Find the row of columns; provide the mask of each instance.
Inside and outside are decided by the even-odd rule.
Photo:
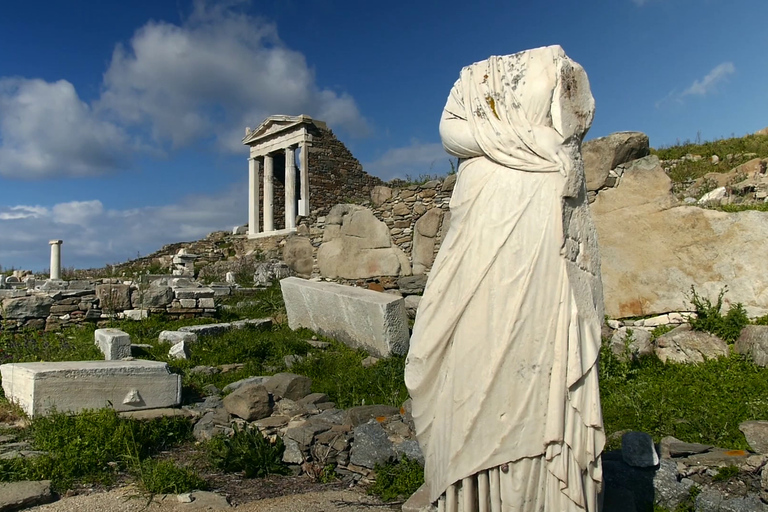
[[[296,207],[295,158],[296,144],[285,148],[285,229],[294,229],[297,215]],[[255,235],[259,233],[260,189],[260,156],[249,158],[249,235]],[[273,158],[269,153],[263,156],[263,209],[264,215],[262,232],[266,233],[274,231],[274,190],[273,181],[274,177]],[[309,216],[309,182],[307,164],[307,143],[301,143],[300,162],[300,200],[298,215]]]

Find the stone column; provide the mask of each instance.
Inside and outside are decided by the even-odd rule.
[[[299,211],[299,215],[306,217],[310,215],[309,200],[309,187],[308,164],[308,145],[306,142],[302,142],[300,146],[300,195],[301,199]]]
[[[293,145],[285,149],[285,224],[286,229],[295,228],[296,214],[295,174],[295,151]]]
[[[249,214],[248,221],[249,228],[248,235],[256,235],[259,231],[259,206],[260,200],[259,195],[260,191],[259,182],[259,161],[255,158],[249,158]]]
[[[50,279],[55,280],[61,279],[61,246],[64,242],[61,240],[50,240],[49,243],[51,245],[50,268]]]
[[[273,209],[274,201],[273,178],[273,158],[269,155],[264,155],[264,211],[263,232],[269,232],[274,231]]]

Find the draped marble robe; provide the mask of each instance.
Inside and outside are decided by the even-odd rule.
[[[593,118],[594,105],[585,71],[556,45],[505,56],[495,56],[464,68],[449,95],[439,127],[445,150],[460,158],[458,177],[450,205],[450,225],[430,274],[414,325],[404,379],[411,395],[417,436],[426,458],[425,477],[432,498],[444,511],[597,511],[602,477],[599,457],[604,445],[597,370],[603,300],[595,229],[589,214],[580,146]]]

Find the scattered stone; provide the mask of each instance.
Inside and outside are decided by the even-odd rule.
[[[122,330],[110,328],[98,329],[94,332],[95,343],[104,355],[106,361],[119,360],[131,356],[131,343],[130,336]]]
[[[308,395],[311,391],[311,385],[312,381],[307,377],[298,375],[291,373],[277,373],[270,378],[263,384],[267,391],[275,397],[286,398],[296,401]]]
[[[183,510],[196,510],[209,511],[227,509],[231,507],[228,501],[225,497],[213,492],[205,491],[195,491],[190,493],[191,503],[185,503],[182,507]]]
[[[225,409],[221,408],[209,411],[203,415],[201,419],[197,421],[193,429],[193,435],[197,441],[208,441],[218,434],[225,432],[230,423],[230,419],[229,415]]]
[[[158,339],[161,342],[165,342],[175,344],[183,341],[189,343],[194,343],[198,340],[197,336],[194,332],[180,331],[169,331],[165,330],[160,332]]]
[[[248,421],[252,421],[265,418],[272,414],[273,406],[268,392],[264,385],[252,383],[240,387],[228,395],[223,400],[224,406],[227,412]]]
[[[232,322],[225,323],[207,324],[181,327],[178,331],[193,333],[198,336],[219,335],[233,329],[241,329],[250,326],[255,328],[272,326],[272,318],[265,318],[263,319],[248,319]]]
[[[396,456],[393,443],[389,439],[386,433],[380,424],[376,421],[372,421],[358,426],[354,429],[354,440],[351,446],[350,457],[350,462],[355,465],[370,469],[373,469],[377,463],[383,463]]]
[[[372,356],[369,356],[364,359],[363,359],[361,363],[364,368],[369,368],[375,365],[380,359]]]
[[[674,510],[690,496],[690,489],[694,483],[692,480],[685,478],[678,480],[678,475],[677,466],[675,462],[668,460],[662,459],[657,470],[653,476],[653,488],[655,496],[655,503],[670,510]]]
[[[138,321],[144,320],[148,318],[148,309],[129,309],[122,312],[126,318],[131,320]]]
[[[0,483],[0,512],[20,510],[26,508],[49,503],[56,499],[51,490],[51,482],[47,480],[43,481],[22,481],[6,483]]]
[[[286,368],[289,369],[295,364],[300,362],[304,360],[304,357],[299,355],[293,354],[292,355],[288,355],[284,356],[283,361]]]
[[[395,407],[384,405],[370,405],[366,406],[358,406],[347,409],[344,413],[344,417],[343,422],[354,427],[368,422],[372,419],[385,418],[399,414],[399,410]]]
[[[671,436],[662,437],[660,444],[660,452],[662,458],[684,457],[708,451],[714,446],[696,443],[687,443]]]
[[[652,439],[647,433],[633,431],[625,434],[622,438],[622,447],[621,451],[624,462],[631,466],[640,468],[653,467],[659,464],[659,458]]]
[[[744,434],[748,444],[757,454],[768,454],[768,421],[760,420],[755,420],[751,421],[746,421],[739,424],[739,430]]]
[[[238,389],[243,386],[250,384],[262,384],[267,381],[271,377],[265,376],[254,376],[231,383],[225,386],[222,391],[225,393],[229,393],[234,391]]]
[[[188,343],[185,341],[180,341],[172,346],[168,353],[168,357],[172,359],[177,359],[186,360],[190,358]]]
[[[282,459],[282,461],[288,464],[300,464],[304,463],[304,456],[302,452],[298,442],[289,437],[285,437],[283,440],[285,446],[285,450]]]
[[[274,281],[278,281],[296,274],[295,271],[284,262],[277,260],[257,263],[254,273],[254,286],[261,287],[266,287],[271,286]]]
[[[422,297],[421,295],[409,295],[404,298],[404,303],[407,314],[409,318],[415,318],[418,310],[419,305],[421,301]]]
[[[635,359],[652,354],[654,349],[650,332],[640,329],[634,329],[630,327],[620,327],[614,331],[611,339],[610,346],[612,352],[618,359],[623,360]]]
[[[221,372],[221,370],[215,367],[207,366],[203,365],[199,365],[190,369],[190,374],[213,375]]]
[[[728,355],[728,345],[718,337],[702,331],[693,331],[689,324],[684,324],[656,339],[656,354],[662,362],[689,363],[700,363],[707,359],[719,357],[724,357]]]
[[[314,340],[316,339],[311,339],[306,342],[314,348],[323,349],[329,348],[330,344],[329,342],[325,342]]]

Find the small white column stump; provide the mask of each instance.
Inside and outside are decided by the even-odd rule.
[[[131,356],[131,343],[130,336],[122,330],[111,328],[106,328],[102,329],[97,329],[94,334],[95,342],[104,355],[106,360],[118,360]]]
[[[287,312],[289,327],[294,330],[303,327],[343,342],[353,348],[363,348],[373,355],[384,357],[394,354],[403,355],[408,351],[409,345],[408,319],[403,298],[398,296],[354,287],[325,282],[314,282],[294,277],[290,277],[280,281],[283,296]]]
[[[83,410],[111,407],[118,411],[125,411],[173,407],[181,402],[181,376],[170,373],[167,363],[154,361],[134,360],[130,361],[75,361],[61,362],[15,363],[0,365],[0,374],[5,395],[10,401],[16,403],[31,417],[45,415],[54,410],[61,412],[79,412]]]

